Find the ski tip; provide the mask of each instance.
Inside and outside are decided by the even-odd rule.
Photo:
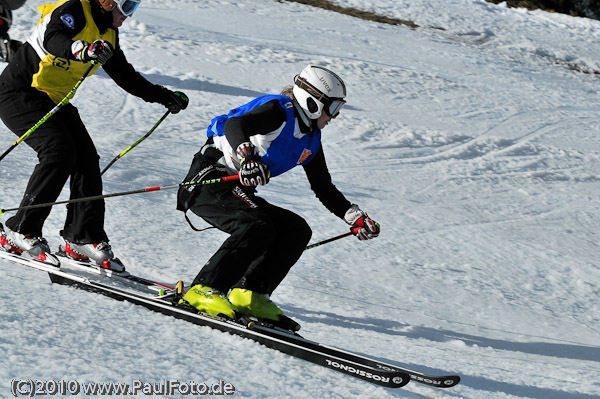
[[[456,375],[440,376],[433,376],[419,375],[411,374],[411,379],[416,382],[427,385],[439,388],[450,388],[456,386],[461,380],[460,376]]]
[[[398,373],[398,375],[394,377],[391,378],[392,385],[389,387],[395,388],[399,388],[403,387],[408,384],[411,380],[410,374],[406,373]]]

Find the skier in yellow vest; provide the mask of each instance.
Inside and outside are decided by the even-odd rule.
[[[65,97],[89,67],[91,60],[101,64],[104,70],[122,89],[148,102],[161,103],[174,114],[187,107],[188,99],[184,94],[150,83],[129,64],[119,44],[119,27],[139,6],[141,0],[63,0],[39,8],[43,15],[30,37],[14,56],[0,76],[0,117],[7,127],[19,137],[33,126]],[[55,202],[68,178],[72,199],[103,194],[99,163],[99,157],[93,142],[82,121],[77,109],[69,103],[53,115],[24,141],[37,152],[39,160],[28,183],[21,206]],[[64,246],[68,255],[77,259],[89,259],[109,269],[122,272],[125,266],[113,255],[104,226],[105,205],[102,200],[69,204],[64,228],[60,233],[65,242]],[[42,227],[52,208],[45,207],[20,211],[6,222],[7,229],[0,237],[0,244],[3,248],[58,267],[60,262],[52,253],[42,233]]]

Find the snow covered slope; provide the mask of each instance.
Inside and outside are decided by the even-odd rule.
[[[590,399],[600,397],[600,269],[599,260],[600,195],[599,78],[592,71],[600,71],[600,21],[508,8],[476,0],[415,1],[379,0],[335,0],[340,4],[417,22],[419,29],[372,23],[299,4],[269,0],[146,0],[122,30],[122,45],[131,63],[150,80],[187,93],[191,100],[188,110],[169,116],[151,137],[114,164],[104,176],[105,193],[178,183],[184,177],[211,118],[264,93],[277,93],[308,63],[317,63],[340,73],[348,87],[348,106],[324,131],[325,154],[336,186],[383,225],[381,237],[368,243],[347,238],[307,251],[272,298],[303,325],[304,336],[428,373],[458,373],[464,378],[459,386],[444,391],[413,384],[396,391],[379,388],[261,347],[254,343],[155,314],[135,306],[66,287],[51,285],[47,276],[0,260],[0,397],[9,397],[12,379],[75,380],[82,382],[159,382],[167,379],[213,383],[221,379],[234,385],[236,398],[347,398]],[[169,281],[190,281],[226,236],[218,231],[193,232],[175,207],[175,190],[108,199],[106,226],[114,250],[133,273]],[[84,82],[73,101],[83,116],[105,164],[149,130],[165,111],[160,105],[148,104],[123,92],[102,71]],[[315,242],[346,232],[347,226],[317,203],[300,168],[277,178],[258,192],[273,203],[294,210],[310,221]],[[0,163],[0,208],[17,207],[37,157],[30,148],[22,144]],[[13,38],[25,40],[40,15],[34,8],[46,1],[31,0],[14,14]],[[57,206],[46,223],[44,235],[57,248],[66,208]],[[0,139],[6,149],[17,138],[1,124]]]

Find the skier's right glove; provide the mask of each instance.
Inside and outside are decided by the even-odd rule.
[[[163,86],[159,85],[155,85],[156,90],[154,98],[156,98],[150,102],[156,102],[161,104],[167,108],[172,114],[176,114],[182,110],[186,109],[189,103],[189,99],[185,93],[178,91],[173,91]]]
[[[258,154],[258,152],[252,143],[248,142],[244,142],[238,146],[236,153],[237,153],[239,159],[241,159],[240,163],[239,178],[243,186],[253,186],[264,185],[268,183],[270,178],[270,174],[268,166],[262,162],[262,160]]]
[[[113,48],[110,42],[98,39],[90,44],[84,41],[79,40],[74,42],[71,47],[71,50],[76,60],[86,63],[93,60],[97,61],[101,64],[105,64],[113,54]]]
[[[168,98],[165,105],[173,115],[187,108],[189,102],[189,98],[182,92],[178,91],[169,91]]]
[[[346,212],[343,219],[351,226],[350,230],[360,241],[376,238],[380,232],[380,225],[369,217],[366,213],[359,208],[357,204],[353,204]]]

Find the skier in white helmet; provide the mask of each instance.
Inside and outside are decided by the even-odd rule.
[[[295,213],[271,204],[256,194],[256,187],[267,184],[271,179],[299,165],[303,166],[312,190],[327,209],[345,221],[360,240],[368,240],[378,236],[380,228],[366,213],[346,199],[333,183],[327,167],[321,141],[321,130],[333,119],[337,117],[345,103],[346,88],[341,78],[330,70],[310,64],[295,78],[293,87],[288,87],[279,95],[265,95],[213,119],[207,130],[208,141],[195,156],[185,181],[197,181],[239,174],[239,181],[228,181],[210,185],[183,185],[178,192],[178,209],[184,211],[190,210],[213,226],[231,235],[203,267],[194,280],[184,299],[198,310],[215,315],[221,314],[233,318],[240,313],[296,330],[299,326],[283,315],[283,311],[270,300],[270,296],[302,254],[313,234],[307,222]]]

